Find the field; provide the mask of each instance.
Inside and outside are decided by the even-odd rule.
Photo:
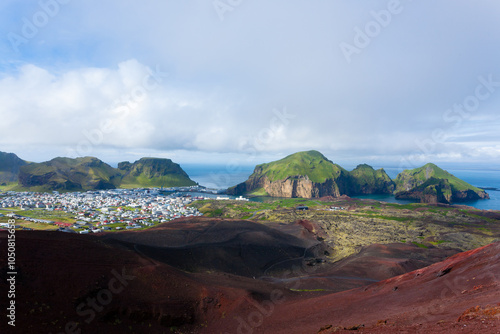
[[[331,260],[340,259],[355,253],[360,247],[378,243],[412,243],[423,248],[452,248],[464,251],[479,247],[500,239],[500,212],[487,212],[464,206],[430,205],[417,203],[403,205],[366,200],[346,198],[326,201],[299,199],[280,199],[265,203],[232,201],[219,201],[211,200],[197,201],[192,204],[207,217],[213,217],[237,219],[249,219],[265,224],[288,224],[301,221],[311,222],[316,226],[318,237],[324,240],[335,250]],[[307,206],[308,210],[297,210],[296,206]]]

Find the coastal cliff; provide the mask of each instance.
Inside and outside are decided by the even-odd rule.
[[[330,161],[318,151],[307,151],[293,154],[274,162],[258,165],[248,180],[228,189],[228,194],[241,195],[260,195],[276,197],[289,197],[316,198],[326,196],[338,197],[342,195],[375,194],[392,193],[395,187],[393,182],[383,169],[375,170],[367,165],[360,165],[351,172]]]
[[[396,188],[395,193],[395,197],[399,199],[410,199],[419,200],[423,203],[441,203],[450,204],[456,202],[484,199],[489,199],[489,195],[483,190],[473,186],[458,178],[446,171],[431,163],[429,163],[421,167],[410,170],[406,170],[399,174],[395,180]]]

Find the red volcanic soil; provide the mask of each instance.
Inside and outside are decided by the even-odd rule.
[[[314,233],[315,227],[305,222],[274,228],[246,221],[195,218],[178,220],[144,231],[85,235],[37,231],[16,231],[16,327],[9,327],[3,310],[0,322],[0,333],[211,333],[351,333],[355,328],[362,333],[497,333],[500,325],[500,243],[456,255],[424,268],[415,269],[443,259],[454,251],[428,250],[405,244],[374,245],[363,248],[360,253],[333,264],[322,263],[321,251],[323,246]],[[0,309],[7,310],[8,273],[6,250],[7,232],[0,231]],[[258,273],[269,276],[278,268],[279,277],[251,277]]]
[[[0,333],[81,333],[139,333],[174,333],[178,329],[185,333],[197,333],[199,328],[214,318],[221,318],[249,296],[269,294],[273,287],[263,281],[255,285],[255,280],[223,274],[188,274],[162,263],[154,261],[124,247],[104,243],[99,236],[37,231],[16,231],[16,257],[17,271],[15,292],[16,312],[16,327],[8,326],[5,311],[1,311]],[[8,285],[6,246],[7,233],[0,231],[0,309],[6,310]]]
[[[495,243],[478,249],[458,254],[446,260],[412,272],[378,282],[362,288],[301,300],[273,299],[271,295],[266,299],[251,303],[227,320],[214,323],[202,333],[228,332],[233,333],[351,333],[355,330],[361,333],[500,333],[500,243]]]
[[[457,250],[449,249],[441,249],[433,247],[426,249],[421,248],[412,244],[396,243],[394,244],[375,244],[361,248],[360,252],[350,256],[331,265],[319,264],[313,267],[303,267],[303,271],[307,272],[307,277],[302,275],[298,278],[283,279],[271,281],[287,284],[286,286],[299,285],[301,290],[323,290],[327,292],[339,292],[363,286],[431,265],[457,253]]]
[[[183,218],[146,230],[107,234],[104,239],[108,242],[113,241],[122,243],[151,258],[186,271],[197,272],[218,271],[248,277],[259,277],[283,270],[295,265],[300,265],[305,258],[315,258],[324,257],[327,246],[302,227],[298,225],[295,229],[306,233],[299,232],[295,235],[257,223],[245,220],[218,219],[208,218]]]

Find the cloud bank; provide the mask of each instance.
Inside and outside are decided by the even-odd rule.
[[[493,1],[470,3],[465,1],[415,2],[401,0],[356,2],[256,1],[194,1],[189,3],[120,1],[88,2],[47,0],[39,2],[2,2],[0,26],[4,36],[0,48],[5,57],[0,66],[1,149],[38,159],[59,155],[132,156],[150,154],[172,156],[187,161],[196,156],[224,161],[229,154],[237,159],[247,156],[271,157],[308,149],[318,149],[333,159],[358,161],[471,161],[500,162],[499,118],[500,94],[500,71],[498,67],[500,31],[497,21],[500,5]],[[31,23],[38,31],[25,35]],[[20,42],[12,43],[15,35],[25,39]]]

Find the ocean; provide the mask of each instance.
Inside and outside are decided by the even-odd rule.
[[[245,165],[228,167],[225,165],[182,164],[182,168],[187,172],[191,179],[208,188],[222,189],[226,189],[239,183],[244,182],[252,173],[255,167]],[[486,190],[490,197],[490,200],[482,200],[458,203],[484,210],[500,210],[500,170],[472,168],[468,169],[460,168],[444,168],[450,173],[476,187],[489,188],[493,188],[498,190]],[[364,196],[355,196],[358,198],[369,198],[387,202],[398,203],[411,203],[412,201],[395,199],[393,195],[368,195]],[[383,167],[390,177],[394,179],[401,170],[400,168]],[[352,170],[356,166],[346,166],[346,170]]]

